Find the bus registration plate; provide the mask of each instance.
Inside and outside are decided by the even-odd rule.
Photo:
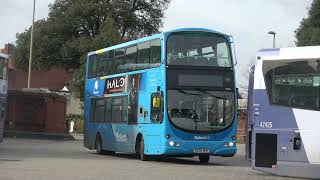
[[[193,152],[196,153],[208,153],[211,151],[209,149],[197,148],[198,149],[193,149]]]

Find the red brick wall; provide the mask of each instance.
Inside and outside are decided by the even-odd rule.
[[[4,54],[9,55],[8,68],[10,69],[14,69],[13,60],[11,55],[14,47],[13,45],[8,43],[7,45],[6,43],[4,48],[0,50],[0,52]]]
[[[247,116],[246,112],[238,112],[238,121],[237,134],[237,138],[238,142],[243,142],[245,134],[245,130],[247,121]]]
[[[46,99],[46,131],[49,132],[64,133],[66,129],[65,130],[66,124],[66,102],[60,99]]]
[[[47,88],[53,90],[61,90],[69,81],[70,77],[65,70],[56,68],[52,68],[51,70],[45,71],[33,71],[31,74],[31,79],[30,84],[31,88]],[[27,81],[28,73],[20,70],[15,69],[8,72],[8,89],[11,90],[20,90],[23,88],[27,88]]]

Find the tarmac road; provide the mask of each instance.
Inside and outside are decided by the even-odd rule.
[[[244,145],[238,145],[239,150],[237,156],[231,158],[211,157],[209,164],[200,164],[197,158],[157,158],[151,161],[142,162],[139,159],[132,155],[119,154],[111,156],[105,155],[97,155],[94,151],[90,151],[83,147],[83,143],[81,140],[71,141],[42,140],[28,139],[19,139],[7,138],[0,145],[0,180],[71,180],[75,179],[86,180],[109,180],[113,179],[130,180],[165,180],[169,179],[180,180],[195,179],[199,180],[230,179],[241,179],[245,180],[252,179],[262,179],[266,180],[283,179],[298,179],[296,178],[278,177],[263,173],[251,170],[249,162],[244,159]]]

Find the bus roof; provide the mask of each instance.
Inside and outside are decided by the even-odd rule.
[[[306,46],[304,47],[297,47],[285,48],[265,49],[258,51],[257,56],[256,54],[257,59],[266,60],[288,60],[307,59],[320,59],[320,46]]]
[[[0,58],[3,58],[8,59],[8,55],[1,53],[0,54]]]
[[[182,31],[198,31],[211,32],[219,34],[224,36],[229,37],[229,35],[222,33],[221,32],[208,29],[204,28],[178,28],[180,29],[169,30],[171,31],[166,31],[161,33],[146,37],[141,38],[131,41],[120,44],[105,48],[94,51],[88,53],[88,55],[99,54],[103,52],[111,50],[120,48],[125,47],[136,44],[146,41],[163,37],[164,35],[168,35],[171,33]]]

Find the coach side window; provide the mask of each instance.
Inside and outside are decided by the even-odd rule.
[[[149,68],[150,58],[150,41],[146,41],[148,42],[145,42],[138,44],[138,53],[137,66],[137,70],[140,70]]]
[[[161,60],[161,43],[160,39],[156,39],[151,41],[151,53],[150,64],[150,68],[155,67],[156,67],[160,66]]]
[[[299,108],[313,110],[320,110],[320,69],[317,68],[317,64],[320,64],[320,63],[315,60],[297,61],[288,62],[283,60],[283,61],[269,61],[264,62],[263,67],[264,76],[266,87],[270,102],[270,104],[279,105],[289,107]]]

